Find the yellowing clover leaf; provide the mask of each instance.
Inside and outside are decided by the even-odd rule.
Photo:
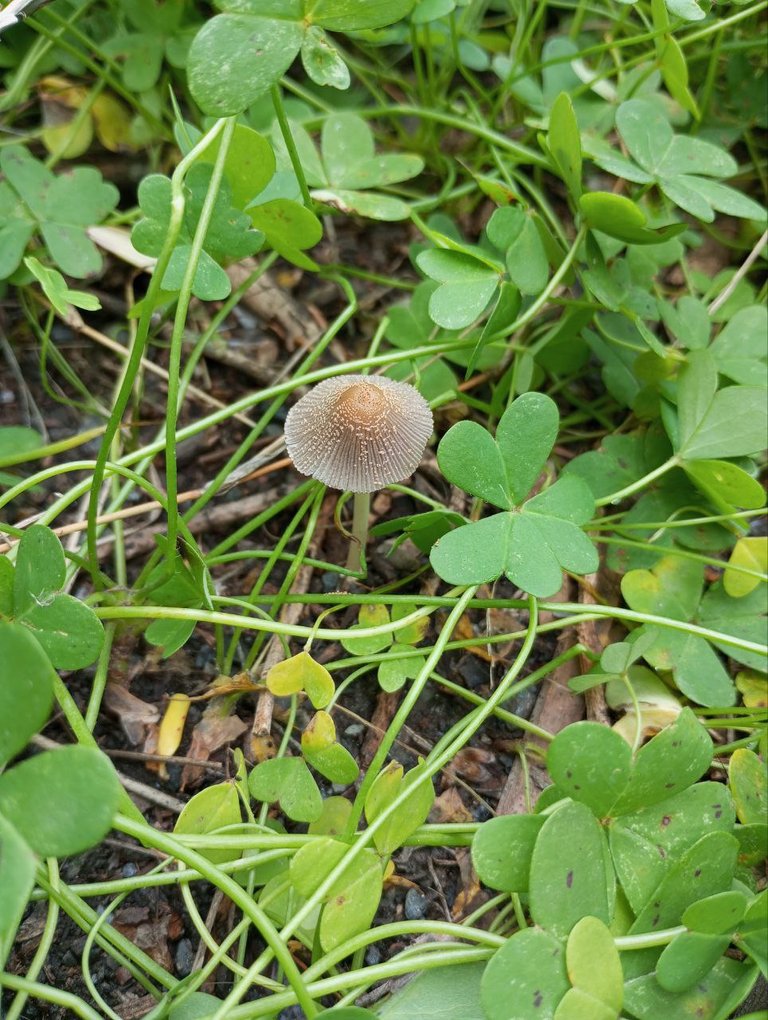
[[[331,716],[323,711],[318,711],[307,726],[301,737],[302,753],[311,766],[332,782],[342,784],[349,784],[355,781],[359,773],[358,765],[348,750],[337,741],[335,725]]]
[[[311,658],[307,652],[302,652],[274,665],[267,673],[266,684],[271,693],[277,696],[286,696],[304,690],[315,708],[323,708],[329,704],[335,689],[333,679],[326,668]]]
[[[560,588],[562,569],[585,574],[597,569],[598,553],[580,527],[591,519],[595,504],[586,482],[574,476],[563,477],[533,498],[524,500],[540,473],[555,442],[559,421],[556,404],[544,394],[526,393],[513,402],[499,421],[495,439],[475,422],[460,422],[449,430],[438,449],[438,464],[449,481],[505,511],[459,528],[441,537],[432,548],[431,564],[441,578],[451,584],[477,584],[491,581],[504,574],[521,588],[538,597],[549,597]]]

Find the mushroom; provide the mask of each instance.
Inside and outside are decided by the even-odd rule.
[[[416,470],[433,428],[432,412],[422,395],[410,384],[378,376],[350,375],[325,379],[298,401],[287,415],[284,431],[288,453],[298,471],[311,476],[330,487],[354,492],[352,543],[347,563],[349,569],[359,571],[367,534],[370,492],[407,477]]]

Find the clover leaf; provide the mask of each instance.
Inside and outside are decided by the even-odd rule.
[[[147,595],[154,605],[188,608],[212,609],[210,597],[211,585],[206,566],[198,550],[187,541],[179,542],[184,550],[184,557],[180,551],[169,550],[166,536],[157,535],[156,541],[165,558],[150,573],[147,583]],[[194,620],[158,618],[152,621],[145,631],[145,638],[149,643],[159,647],[163,658],[168,658],[184,645],[191,635],[196,625]]]
[[[324,777],[334,783],[347,785],[355,781],[359,773],[358,765],[348,750],[337,739],[336,728],[331,715],[321,710],[316,713],[310,721],[301,736],[302,753],[309,764]]]
[[[268,139],[253,129],[242,124],[236,124],[224,161],[224,176],[231,190],[231,202],[235,208],[245,212],[254,227],[265,236],[267,244],[289,261],[307,269],[317,269],[316,263],[302,252],[317,243],[322,236],[322,225],[314,213],[302,204],[298,183],[292,174],[276,173],[275,155]],[[202,136],[202,132],[186,122],[176,133],[180,148],[186,155]],[[221,145],[220,135],[198,156],[202,163],[214,163]]]
[[[86,228],[101,222],[117,205],[119,194],[114,185],[104,182],[100,173],[94,167],[79,167],[56,176],[21,145],[9,145],[0,151],[0,169],[6,178],[0,186],[0,279],[10,276],[19,266],[28,243],[35,234],[41,234],[51,258],[65,274],[81,278],[97,273],[102,265],[101,255],[87,235]]]
[[[766,358],[765,338],[768,333],[768,309],[761,305],[748,305],[735,313],[726,323],[721,331],[711,343],[710,351],[714,358],[719,373],[739,384],[752,385],[759,383],[764,386],[768,386],[768,362]]]
[[[420,252],[415,260],[420,270],[439,285],[433,292],[429,302],[429,314],[435,323],[447,329],[464,329],[484,314],[493,298],[497,298],[487,328],[492,332],[500,332],[513,323],[518,313],[520,294],[537,294],[545,287],[549,274],[549,264],[543,224],[539,218],[528,214],[525,208],[519,205],[498,208],[487,223],[483,248],[458,242],[435,232],[431,236],[439,246]],[[473,367],[490,334],[484,330],[470,363]]]
[[[101,308],[101,303],[95,295],[84,291],[70,289],[61,273],[56,270],[45,267],[36,258],[29,256],[24,259],[24,264],[41,285],[43,291],[53,307],[63,318],[70,314],[72,306],[89,310],[97,310]]]
[[[499,421],[495,439],[475,422],[460,422],[449,430],[438,448],[438,464],[448,480],[492,505],[502,508],[503,512],[459,528],[438,539],[431,551],[431,564],[441,578],[451,584],[478,584],[492,581],[504,574],[519,587],[535,596],[546,597],[560,589],[562,569],[585,574],[597,569],[598,553],[580,527],[592,518],[595,503],[586,482],[576,476],[564,476],[531,499],[525,499],[542,470],[557,437],[559,420],[556,404],[544,394],[526,393],[513,402]]]
[[[400,689],[408,679],[416,679],[425,662],[424,656],[402,656],[397,653],[403,650],[403,646],[416,646],[423,638],[430,622],[424,617],[411,624],[392,633],[386,633],[369,638],[341,637],[341,644],[350,654],[365,656],[389,649],[387,656],[378,665],[377,680],[384,691],[390,692]],[[349,628],[350,633],[357,629],[384,625],[390,623],[390,614],[385,605],[362,605],[359,611],[358,624]],[[415,612],[416,605],[402,604],[393,605],[391,617],[394,622]]]
[[[304,690],[315,708],[320,709],[325,708],[330,702],[336,689],[333,680],[327,669],[320,663],[314,660],[306,650],[295,655],[272,666],[267,673],[265,680],[268,689],[274,696],[288,696]]]
[[[263,233],[251,229],[249,217],[231,206],[229,184],[224,179],[220,185],[192,286],[192,292],[202,300],[222,300],[231,292],[231,283],[221,264],[239,260],[258,251],[264,242]],[[171,180],[163,175],[153,173],[142,180],[138,193],[139,203],[144,216],[134,227],[132,238],[135,247],[144,254],[158,256],[165,242],[171,217]],[[192,241],[211,181],[212,167],[200,163],[191,169],[185,180],[186,202],[182,229],[161,283],[165,291],[178,291],[181,287],[191,250]]]
[[[160,76],[164,57],[175,67],[184,67],[186,52],[194,34],[200,26],[198,22],[191,24],[183,24],[188,5],[181,3],[158,4],[152,0],[127,0],[120,6],[132,28],[120,27],[113,37],[103,43],[103,51],[108,56],[119,57],[123,59],[122,74],[123,82],[128,89],[135,92],[145,92],[156,85]]]
[[[317,84],[348,88],[349,77],[342,59],[324,32],[354,32],[383,27],[399,20],[413,8],[415,0],[373,0],[365,3],[349,0],[221,0],[217,5],[222,12],[205,23],[191,44],[188,63],[189,84],[193,97],[205,113],[217,116],[235,115],[245,109],[279,80],[300,53],[307,74]]]
[[[424,163],[420,156],[404,153],[376,154],[372,132],[364,119],[351,111],[330,114],[324,121],[321,133],[319,155],[309,134],[300,124],[292,122],[291,127],[312,197],[319,202],[372,219],[390,221],[406,219],[410,212],[408,204],[395,196],[380,193],[378,189],[410,179],[421,173]],[[287,169],[290,163],[282,136],[275,133],[274,142],[280,164]]]
[[[40,525],[35,525],[26,530],[19,544],[15,569],[5,557],[0,557],[0,616],[6,616],[31,633],[54,666],[63,669],[77,669],[91,664],[97,657],[103,641],[103,626],[92,610],[78,599],[61,591],[66,579],[65,557],[60,542],[50,529]]]
[[[270,803],[277,801],[287,816],[296,821],[311,822],[320,816],[323,802],[318,787],[302,757],[280,757],[266,760],[256,765],[250,774],[248,783],[250,792],[255,800]]]
[[[706,460],[749,455],[762,450],[768,425],[768,410],[765,387],[758,385],[751,386],[735,385],[719,389],[716,356],[709,350],[689,352],[686,364],[680,370],[677,391],[677,424],[667,428],[677,453],[684,460]]]
[[[639,636],[649,631],[655,634],[655,640],[642,654],[654,669],[671,671],[677,688],[690,699],[705,706],[734,704],[735,688],[723,664],[706,639],[695,634],[645,624],[632,634]],[[622,593],[627,604],[636,611],[663,616],[673,620],[702,623],[704,572],[704,564],[674,556],[664,556],[649,570],[640,569],[629,571],[622,579]],[[728,599],[727,607],[719,611],[742,619],[750,607],[745,601]],[[722,628],[708,621],[706,626],[736,635],[740,629],[728,620],[717,616],[717,607],[713,607],[712,619],[721,619]],[[755,636],[750,628],[750,638]]]
[[[641,185],[655,185],[675,204],[693,216],[705,222],[713,222],[716,210],[731,216],[763,220],[765,210],[749,197],[721,183],[719,179],[734,176],[738,168],[734,159],[722,148],[696,136],[675,134],[660,106],[651,100],[632,99],[620,104],[616,114],[616,126],[631,158],[627,158],[597,143],[590,143],[589,153],[594,162],[609,173]]]
[[[699,622],[706,627],[760,644],[764,644],[767,626],[768,604],[768,585],[761,583],[751,592],[739,597],[733,597],[725,590],[721,581],[713,585],[702,598],[698,616]],[[765,654],[733,647],[715,642],[716,646],[731,658],[755,670],[765,673],[767,665]]]
[[[367,929],[373,921],[382,893],[382,866],[379,858],[371,849],[364,849],[349,864],[323,897],[324,905],[317,933],[323,949],[329,951],[342,942]],[[341,864],[349,850],[348,844],[326,836],[318,836],[300,848],[292,858],[289,869],[291,884],[302,897],[311,897],[333,870]]]

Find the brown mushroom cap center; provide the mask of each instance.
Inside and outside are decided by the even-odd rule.
[[[363,425],[368,425],[374,423],[388,410],[390,403],[384,390],[366,381],[362,381],[346,388],[335,400],[335,409],[346,419],[358,422]]]

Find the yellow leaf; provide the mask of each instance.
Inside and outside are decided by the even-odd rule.
[[[768,571],[768,537],[746,537],[738,540],[732,552],[727,566],[724,573],[723,583],[726,593],[732,597],[739,598],[750,594],[761,582],[760,578],[731,569],[731,567],[741,567],[760,572],[764,574]]]
[[[326,711],[318,711],[310,721],[301,736],[302,749],[310,752],[318,751],[331,746],[336,742],[336,729],[332,718]]]
[[[750,670],[738,671],[735,681],[737,688],[741,692],[744,705],[749,708],[768,708],[768,678],[763,674]]]
[[[61,158],[72,159],[82,155],[88,148],[94,135],[90,117],[86,116],[76,125],[72,124],[78,117],[78,112],[88,96],[88,91],[85,87],[72,84],[68,79],[57,76],[47,76],[39,80],[38,87],[42,111],[42,126],[41,137],[44,145],[49,152]]]
[[[129,109],[111,94],[102,93],[94,102],[92,108],[92,115],[97,136],[106,149],[113,152],[129,150],[135,150],[136,146],[132,139],[132,119]]]
[[[184,727],[190,706],[190,698],[185,694],[179,693],[171,696],[159,727],[157,746],[157,753],[166,756],[173,755],[180,745]]]
[[[323,708],[328,705],[333,695],[335,687],[332,677],[325,667],[314,661],[307,652],[302,652],[273,666],[267,673],[266,684],[271,693],[277,696],[288,696],[304,689],[315,708]]]

